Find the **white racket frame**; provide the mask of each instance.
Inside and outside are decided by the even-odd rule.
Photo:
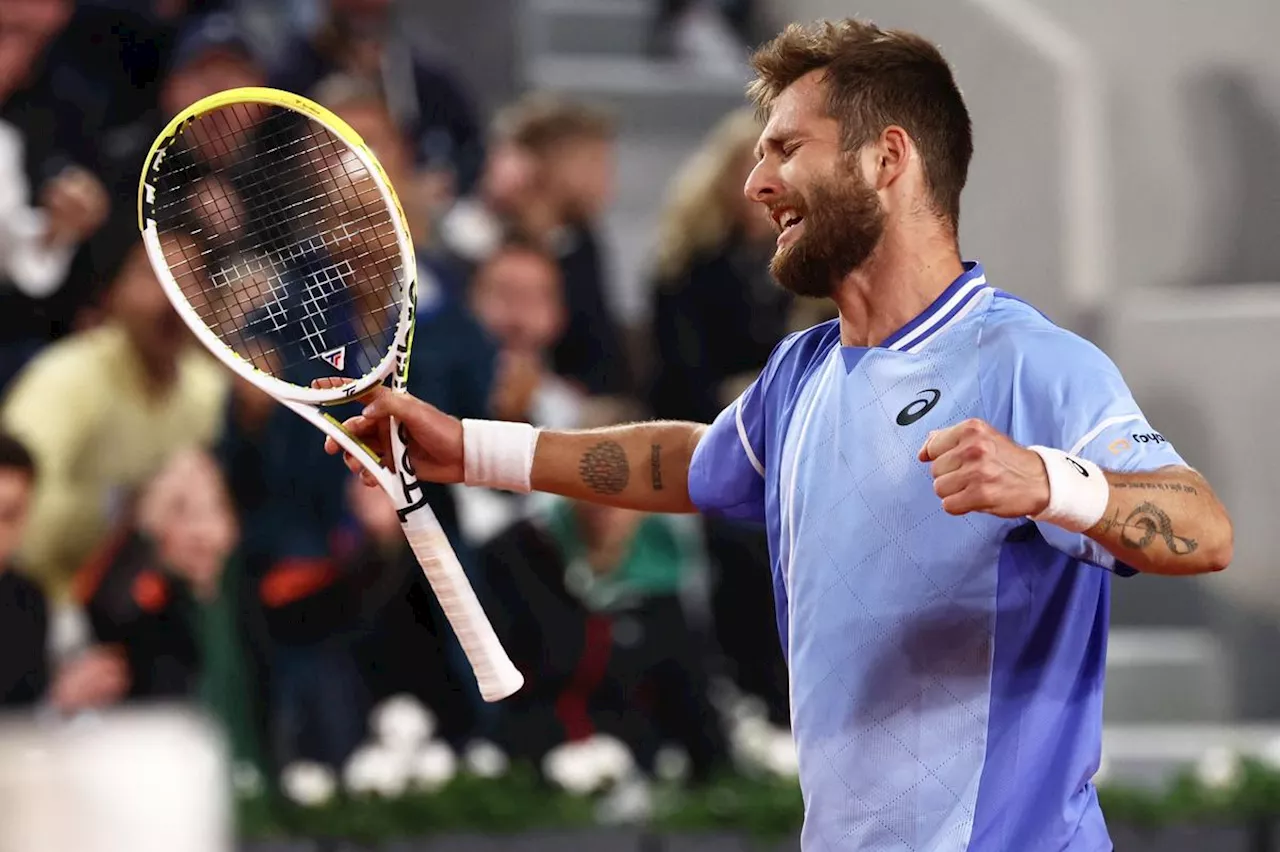
[[[482,697],[489,702],[499,701],[519,691],[525,681],[504,650],[462,567],[429,505],[406,451],[402,426],[392,419],[390,470],[373,452],[319,407],[351,401],[392,376],[392,391],[405,393],[415,322],[417,264],[401,205],[379,162],[356,132],[338,117],[309,99],[277,89],[250,87],[219,92],[194,103],[175,117],[156,139],[143,166],[139,190],[139,224],[149,261],[174,309],[205,348],[241,378],[264,391],[329,436],[364,466],[393,500],[407,538],[474,671]],[[193,120],[204,114],[239,103],[258,103],[292,110],[321,125],[348,146],[369,172],[392,216],[404,275],[401,310],[391,348],[371,372],[344,385],[326,389],[296,386],[261,371],[236,353],[208,328],[184,295],[164,256],[156,221],[147,215],[155,201],[155,188],[149,181],[152,170],[163,160],[167,148]]]

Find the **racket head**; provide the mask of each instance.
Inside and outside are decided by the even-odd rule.
[[[392,375],[394,388],[405,389],[416,299],[416,258],[402,206],[382,165],[355,130],[334,113],[306,97],[267,87],[243,87],[220,92],[196,101],[173,118],[155,140],[145,160],[139,183],[139,225],[149,260],[170,302],[199,341],[234,372],[278,399],[322,406],[349,401]],[[311,379],[328,375],[349,379],[336,387],[312,388]],[[228,186],[244,205],[238,208],[226,201]]]

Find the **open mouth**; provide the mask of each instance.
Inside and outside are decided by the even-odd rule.
[[[772,214],[773,221],[779,232],[778,240],[780,243],[793,234],[805,218],[794,208],[785,207],[776,209]]]

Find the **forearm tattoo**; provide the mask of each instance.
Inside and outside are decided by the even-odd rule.
[[[1141,550],[1146,549],[1157,537],[1163,540],[1170,553],[1179,556],[1190,555],[1199,546],[1195,539],[1175,534],[1169,515],[1153,503],[1144,502],[1135,507],[1121,522],[1120,509],[1116,509],[1110,517],[1105,517],[1096,528],[1099,534],[1105,534],[1114,529],[1119,529],[1119,542],[1125,547]]]
[[[622,492],[628,485],[630,473],[628,461],[625,451],[618,442],[607,440],[594,445],[584,452],[579,464],[579,474],[584,484],[593,492],[604,495],[615,495]]]
[[[1198,491],[1194,486],[1177,482],[1131,482],[1112,482],[1110,487],[1120,489],[1147,490],[1182,493],[1198,496]]]
[[[658,443],[651,446],[651,469],[652,487],[654,491],[659,491],[663,489],[661,470],[661,457],[660,459],[661,447]]]

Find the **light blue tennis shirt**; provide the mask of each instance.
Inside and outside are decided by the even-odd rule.
[[[918,317],[875,348],[841,346],[837,320],[791,336],[778,345],[760,376],[710,427],[695,452],[689,475],[690,497],[707,514],[764,521],[768,531],[780,634],[789,665],[792,714],[805,810],[802,845],[806,852],[953,852],[1098,852],[1112,848],[1091,780],[1098,766],[1111,573],[1134,573],[1091,540],[1051,525],[979,514],[953,517],[942,510],[928,466],[916,458],[930,431],[980,417],[1022,445],[1044,445],[1072,452],[1116,472],[1185,464],[1146,420],[1114,364],[1097,347],[1056,326],[1028,304],[987,285],[981,265],[966,263],[965,272]]]

